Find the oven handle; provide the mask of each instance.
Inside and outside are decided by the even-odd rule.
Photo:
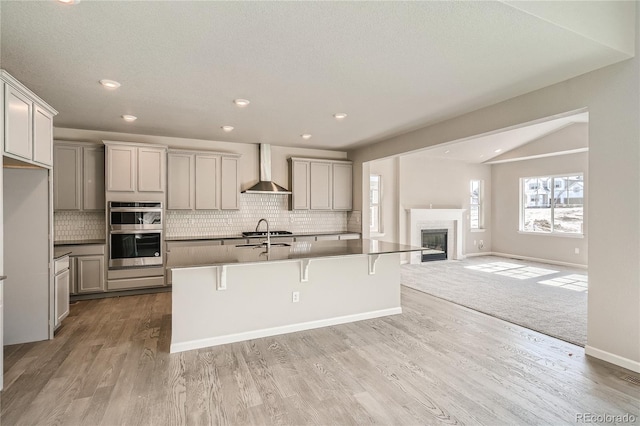
[[[120,208],[117,207],[108,209],[112,212],[125,212],[129,213],[144,212],[144,213],[149,212],[157,212],[162,213],[164,209],[160,208],[146,208],[142,207],[138,208]]]
[[[162,234],[163,230],[153,229],[147,229],[145,230],[112,230],[111,229],[110,234]]]

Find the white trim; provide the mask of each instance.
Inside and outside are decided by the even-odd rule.
[[[491,252],[476,252],[474,253],[465,253],[465,257],[469,258],[470,257],[476,257],[493,255],[493,253]]]
[[[638,373],[640,373],[640,362],[625,358],[615,354],[587,345],[585,348],[585,354],[591,357],[596,358],[602,360]]]
[[[173,353],[220,345],[271,336],[318,328],[347,323],[386,316],[400,314],[403,312],[401,307],[391,308],[361,313],[318,320],[251,331],[190,341],[178,343],[172,343],[170,347],[170,353]]]
[[[509,254],[496,252],[490,252],[492,253],[487,253],[495,256],[530,261],[570,267],[582,269],[587,269],[588,267],[587,265],[564,262],[547,259],[537,258],[513,254]]]
[[[470,227],[469,232],[474,233],[482,233],[486,232],[486,228],[471,228]]]
[[[556,237],[569,238],[573,238],[582,239],[585,237],[584,234],[573,233],[551,232],[547,232],[523,231],[520,230],[516,233],[525,235],[546,236]]]

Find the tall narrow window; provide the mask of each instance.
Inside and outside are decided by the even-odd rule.
[[[381,208],[380,204],[381,196],[381,175],[371,175],[370,178],[370,232],[374,232],[378,233],[382,232],[381,219]]]
[[[482,200],[483,196],[482,191],[482,180],[470,180],[470,206],[469,210],[470,212],[469,216],[470,220],[470,229],[483,229],[482,204]]]
[[[520,231],[541,233],[583,234],[584,182],[582,173],[576,175],[531,177],[521,179],[521,219]]]

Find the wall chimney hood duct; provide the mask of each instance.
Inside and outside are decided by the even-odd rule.
[[[242,193],[256,193],[279,194],[291,194],[291,192],[271,181],[271,146],[268,144],[259,144],[260,160],[260,181]]]

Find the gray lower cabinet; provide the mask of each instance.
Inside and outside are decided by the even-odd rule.
[[[70,259],[67,255],[62,258],[58,259],[54,262],[54,313],[55,321],[54,328],[57,328],[61,323],[64,318],[66,318],[69,313],[70,276]]]
[[[86,293],[105,292],[105,286],[104,272],[105,268],[105,255],[94,255],[92,256],[80,256],[75,259],[76,262],[75,267],[76,289],[79,294]]]

